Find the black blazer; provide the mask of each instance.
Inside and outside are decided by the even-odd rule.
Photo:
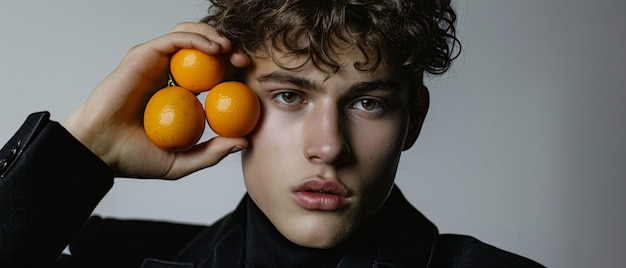
[[[243,259],[245,239],[247,195],[235,210],[211,226],[203,226],[151,221],[104,219],[90,215],[97,204],[113,185],[113,174],[106,165],[57,123],[48,120],[49,113],[32,114],[0,152],[0,267],[244,267]],[[395,186],[391,195],[381,210],[368,225],[370,246],[350,248],[337,267],[544,267],[534,261],[499,249],[468,236],[437,233],[437,228],[407,201]],[[72,252],[71,256],[60,254],[68,243]],[[375,244],[375,251],[371,251],[371,243]]]

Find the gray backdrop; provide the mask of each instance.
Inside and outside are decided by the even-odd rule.
[[[459,21],[458,28],[465,52],[446,76],[427,80],[432,96],[431,109],[420,138],[414,148],[403,155],[397,182],[411,201],[445,232],[471,234],[488,243],[532,258],[550,267],[624,267],[625,209],[626,119],[626,95],[622,80],[626,78],[624,45],[626,38],[626,2],[615,0],[584,1],[580,0],[538,0],[518,1],[460,0],[458,4]],[[81,1],[77,0],[37,1],[3,1],[0,5],[0,82],[0,140],[6,141],[31,111],[50,110],[54,120],[62,120],[85,99],[93,87],[112,70],[130,47],[167,32],[178,22],[199,20],[209,5],[201,0]],[[191,175],[177,182],[117,179],[115,186],[97,208],[96,213],[123,218],[145,218],[208,224],[233,209],[245,190],[241,178],[238,155],[232,155],[217,166]]]

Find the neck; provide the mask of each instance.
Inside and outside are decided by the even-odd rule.
[[[295,244],[287,239],[273,226],[269,220],[255,204],[251,199],[248,199],[247,217],[245,247],[246,263],[248,267],[336,267],[346,251],[345,247],[341,246],[328,249],[318,249],[303,247]]]

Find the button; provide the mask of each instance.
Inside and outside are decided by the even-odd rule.
[[[12,145],[10,151],[9,149],[9,154],[6,158],[2,159],[0,159],[0,174],[4,175],[4,174],[10,163],[12,163],[15,159],[17,155],[20,150],[22,142],[23,141],[19,140],[17,142]]]
[[[48,123],[50,114],[44,111],[30,114],[26,120],[11,139],[0,149],[0,178],[5,177],[25,149]]]
[[[1,159],[0,162],[0,173],[3,173],[5,168],[8,167],[8,160],[6,159]]]

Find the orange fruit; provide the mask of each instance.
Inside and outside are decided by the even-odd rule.
[[[164,150],[175,151],[184,151],[189,149],[197,143],[203,134],[205,126],[205,117],[202,105],[196,96],[188,90],[177,86],[170,86],[162,89],[156,92],[150,99],[145,109],[143,121],[146,134],[153,143]]]
[[[225,61],[222,55],[209,55],[195,49],[180,49],[171,56],[170,61],[170,72],[176,84],[193,92],[198,93],[209,90],[224,79],[226,69]]]
[[[249,133],[255,128],[260,116],[260,103],[256,93],[246,85],[242,83],[234,81],[230,81],[220,83],[211,89],[208,93],[205,100],[205,109],[206,117],[210,127],[216,134],[226,137],[243,137]]]

